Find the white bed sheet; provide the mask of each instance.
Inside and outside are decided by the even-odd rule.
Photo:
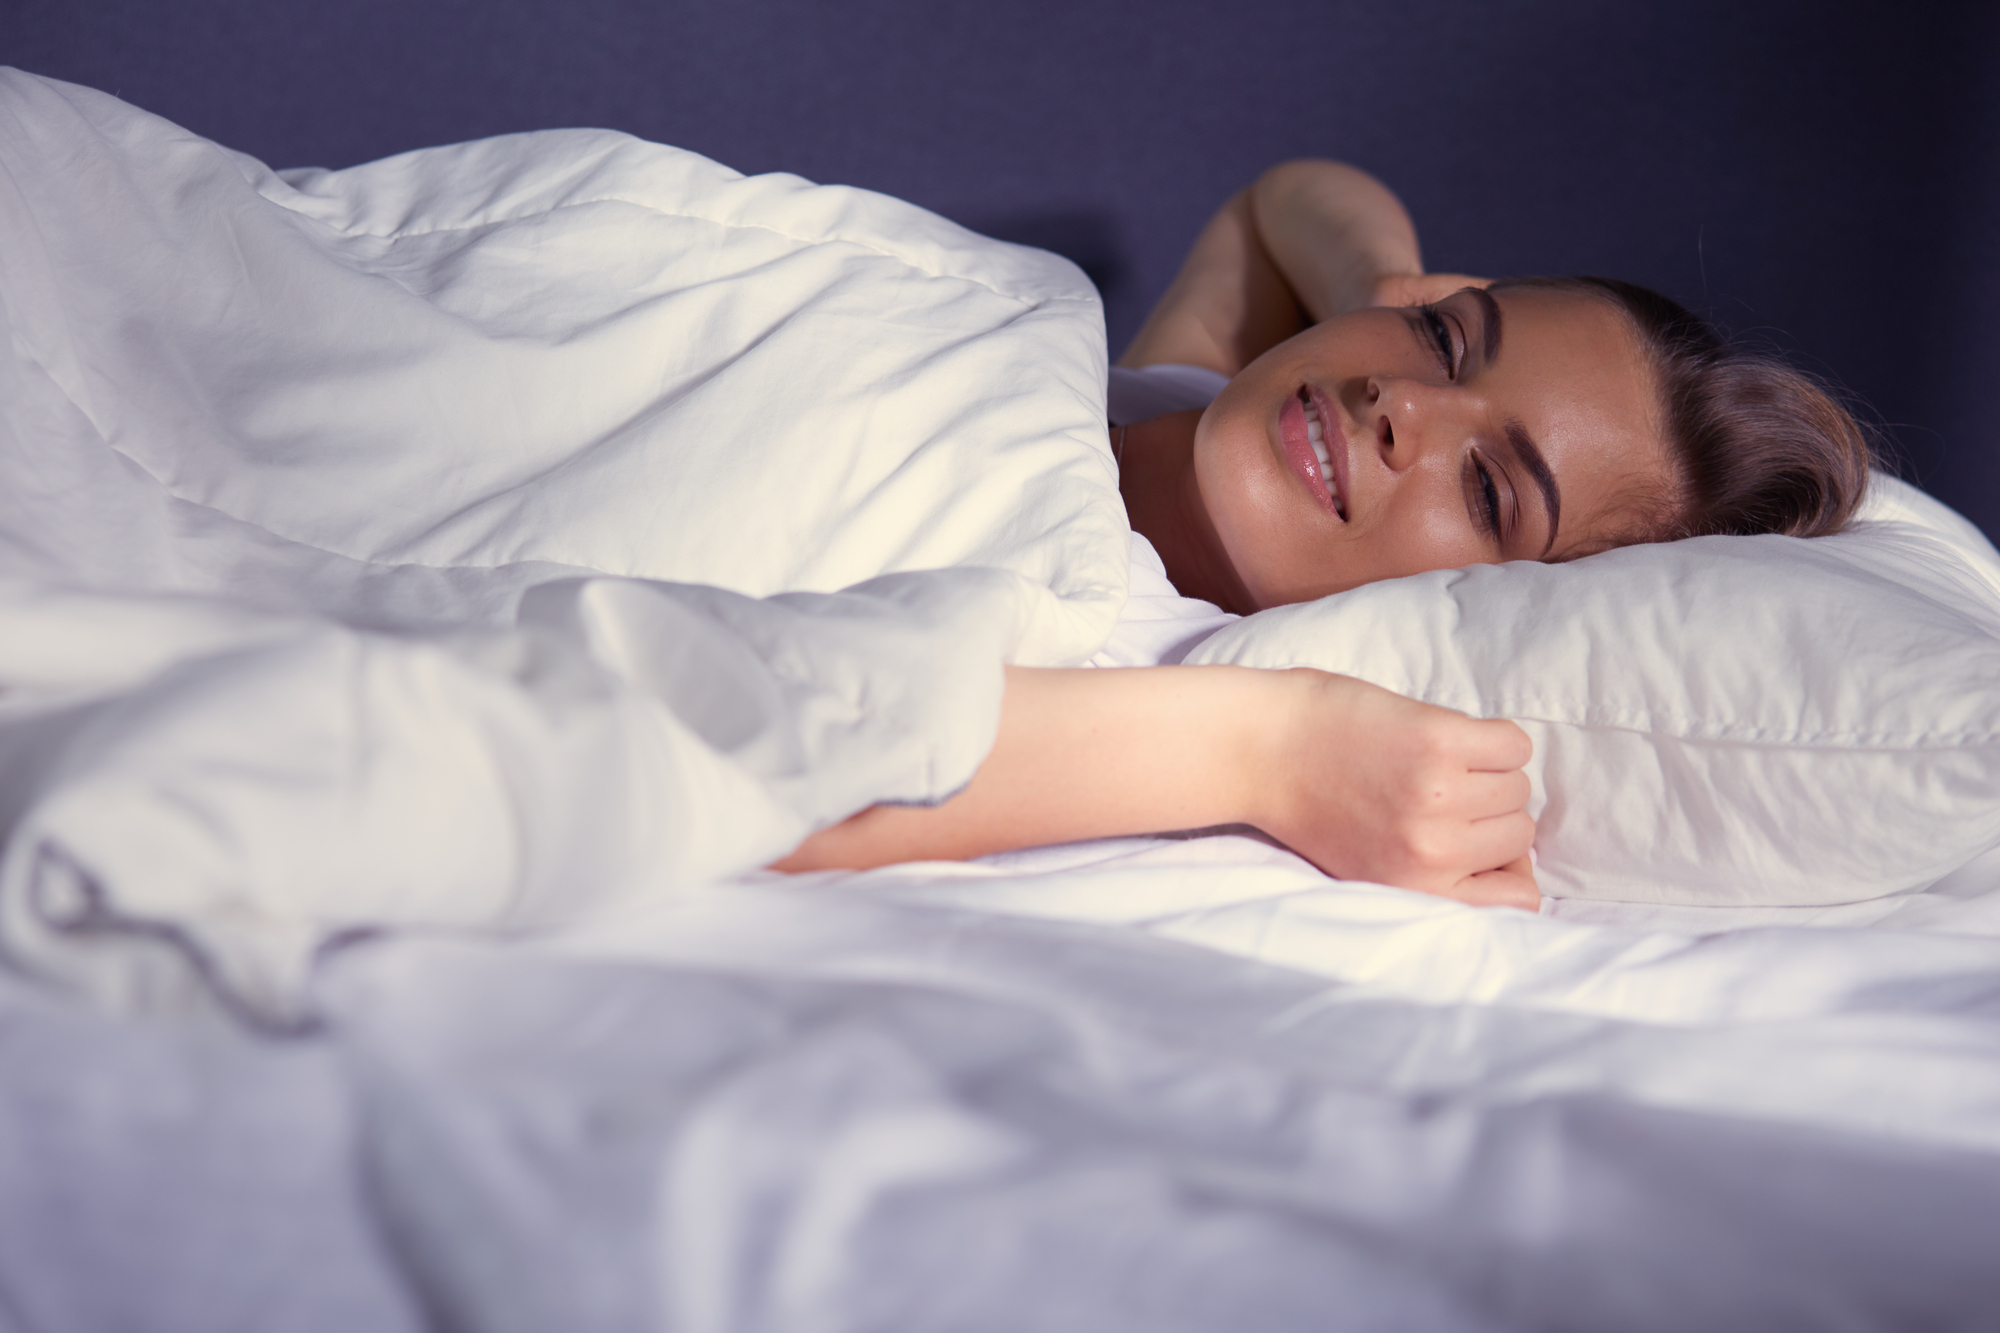
[[[318,976],[326,1030],[290,1041],[97,1018],[0,988],[0,1054],[29,1074],[0,1086],[0,1133],[14,1206],[0,1208],[0,1290],[23,1323],[155,1328],[452,1326],[482,1329],[1701,1329],[1978,1327],[2000,1299],[1990,1237],[2000,1192],[2000,940],[1989,932],[1809,926],[1684,935],[1471,909],[1376,886],[1333,884],[1257,839],[1223,836],[1078,845],[981,864],[739,882],[610,906],[556,936],[510,942],[404,934],[341,951]],[[126,1281],[91,1283],[91,1264],[118,1263]]]
[[[970,866],[913,866],[852,876],[758,879],[675,901],[622,906],[533,952],[564,959],[561,1009],[601,1020],[580,1062],[605,1074],[641,1043],[700,1045],[719,1066],[690,1079],[701,1091],[615,1150],[644,1163],[650,1295],[688,1327],[1649,1328],[1889,1327],[1974,1321],[2000,1297],[1989,1238],[2000,1197],[2000,953],[1991,893],[1966,905],[1973,931],[1774,926],[1685,935],[1478,910],[1377,886],[1335,884],[1259,839],[1226,836],[1077,845]],[[425,1019],[408,1061],[434,1041],[489,1070],[490,992],[511,965],[420,946],[331,977],[336,1006]],[[762,1036],[743,1045],[708,1028],[711,998],[676,1016],[666,1040],[641,1004],[617,1019],[585,996],[690,973],[727,976],[720,1005]],[[546,1041],[550,1012],[529,999],[522,1023]],[[491,980],[456,990],[445,955]]]

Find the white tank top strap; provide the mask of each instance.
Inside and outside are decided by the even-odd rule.
[[[1123,425],[1173,412],[1206,406],[1228,381],[1228,377],[1208,368],[1181,364],[1156,364],[1138,368],[1112,367],[1109,372],[1108,417],[1112,425]]]

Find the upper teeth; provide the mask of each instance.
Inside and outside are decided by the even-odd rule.
[[[1324,428],[1315,402],[1309,397],[1302,396],[1308,432],[1308,438],[1318,462],[1323,482],[1340,516],[1345,519],[1343,500],[1337,488],[1329,452],[1324,440]]]

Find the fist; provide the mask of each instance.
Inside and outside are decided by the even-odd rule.
[[[1303,670],[1295,672],[1297,692],[1265,793],[1268,803],[1259,825],[1329,873],[1342,878],[1368,880],[1480,903],[1536,908],[1540,902],[1527,857],[1536,829],[1525,811],[1532,789],[1523,767],[1532,756],[1532,743],[1522,728],[1505,720],[1482,720],[1401,696],[1354,678]]]

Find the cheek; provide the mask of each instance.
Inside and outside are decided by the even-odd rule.
[[[1457,487],[1439,485],[1421,489],[1407,488],[1389,508],[1376,534],[1381,562],[1372,578],[1388,578],[1494,561],[1495,557],[1484,542],[1472,531]]]
[[[1372,544],[1365,535],[1330,530],[1311,500],[1298,493],[1293,477],[1257,453],[1245,465],[1217,473],[1214,496],[1204,495],[1220,549],[1254,605],[1260,608],[1316,598],[1387,575],[1367,572]]]
[[[1231,561],[1245,577],[1267,553],[1273,534],[1286,528],[1289,509],[1285,476],[1277,472],[1258,422],[1250,411],[1217,411],[1232,406],[1220,397],[1215,407],[1203,418],[1195,439],[1194,472],[1204,510]]]

